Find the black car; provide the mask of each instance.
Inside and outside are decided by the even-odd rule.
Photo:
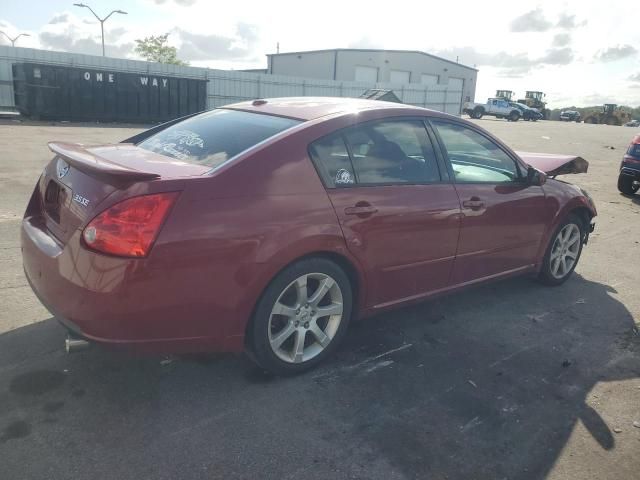
[[[620,171],[618,179],[618,190],[622,193],[631,195],[636,193],[640,187],[640,133],[633,138],[633,139],[620,165]]]
[[[567,111],[562,111],[560,114],[560,120],[569,122],[571,121],[580,122],[581,120],[581,116],[580,112],[571,110],[565,110]]]
[[[535,121],[539,120],[543,118],[543,114],[537,110],[530,107],[524,104],[516,102],[512,102],[510,105],[516,108],[521,112],[521,116],[523,120],[530,121]]]

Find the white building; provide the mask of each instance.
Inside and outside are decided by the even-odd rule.
[[[474,100],[478,70],[474,68],[419,51],[367,49],[331,49],[288,53],[268,54],[268,73],[276,75],[285,75],[328,80],[365,82],[371,84],[389,84],[395,89],[403,85],[408,86],[412,84],[444,85],[451,91],[460,92],[461,102]]]

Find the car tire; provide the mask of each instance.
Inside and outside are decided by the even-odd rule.
[[[546,285],[555,286],[561,285],[570,277],[578,263],[582,250],[584,240],[586,233],[586,227],[582,219],[574,214],[570,214],[555,230],[548,245],[538,277],[539,281]],[[571,259],[572,263],[568,263]]]
[[[618,178],[617,186],[619,191],[624,194],[629,195],[633,195],[638,191],[639,187],[638,185],[634,185],[632,176],[620,174]]]
[[[480,107],[475,107],[473,111],[474,115],[473,118],[476,119],[480,119],[483,117],[484,113],[484,109]]]
[[[518,112],[514,111],[512,111],[509,115],[508,119],[511,121],[516,122],[520,119],[520,115]]]
[[[328,357],[337,347],[346,333],[352,311],[352,289],[348,276],[337,264],[325,258],[314,257],[301,260],[287,267],[274,278],[266,288],[257,305],[247,332],[248,338],[247,344],[251,358],[262,368],[276,375],[292,375],[312,369]],[[321,316],[319,312],[323,309],[333,314]]]

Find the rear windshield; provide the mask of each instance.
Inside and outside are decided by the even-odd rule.
[[[196,116],[171,126],[161,131],[138,144],[139,147],[186,162],[212,167],[216,167],[245,150],[301,122],[297,120],[269,115],[222,109],[217,109]]]

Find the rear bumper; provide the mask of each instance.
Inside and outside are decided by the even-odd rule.
[[[176,283],[181,284],[180,272],[173,274],[149,263],[149,259],[129,259],[106,256],[91,252],[81,247],[79,238],[80,232],[76,232],[65,246],[60,245],[47,231],[42,218],[36,215],[22,220],[21,243],[25,276],[39,300],[74,335],[108,346],[157,353],[179,353],[213,351],[237,351],[243,348],[242,337],[228,335],[225,312],[212,307],[211,298],[198,302],[188,294],[188,285],[182,290],[175,288]]]
[[[623,163],[622,167],[620,171],[620,175],[631,177],[635,180],[640,180],[640,169],[634,168],[627,166]]]

